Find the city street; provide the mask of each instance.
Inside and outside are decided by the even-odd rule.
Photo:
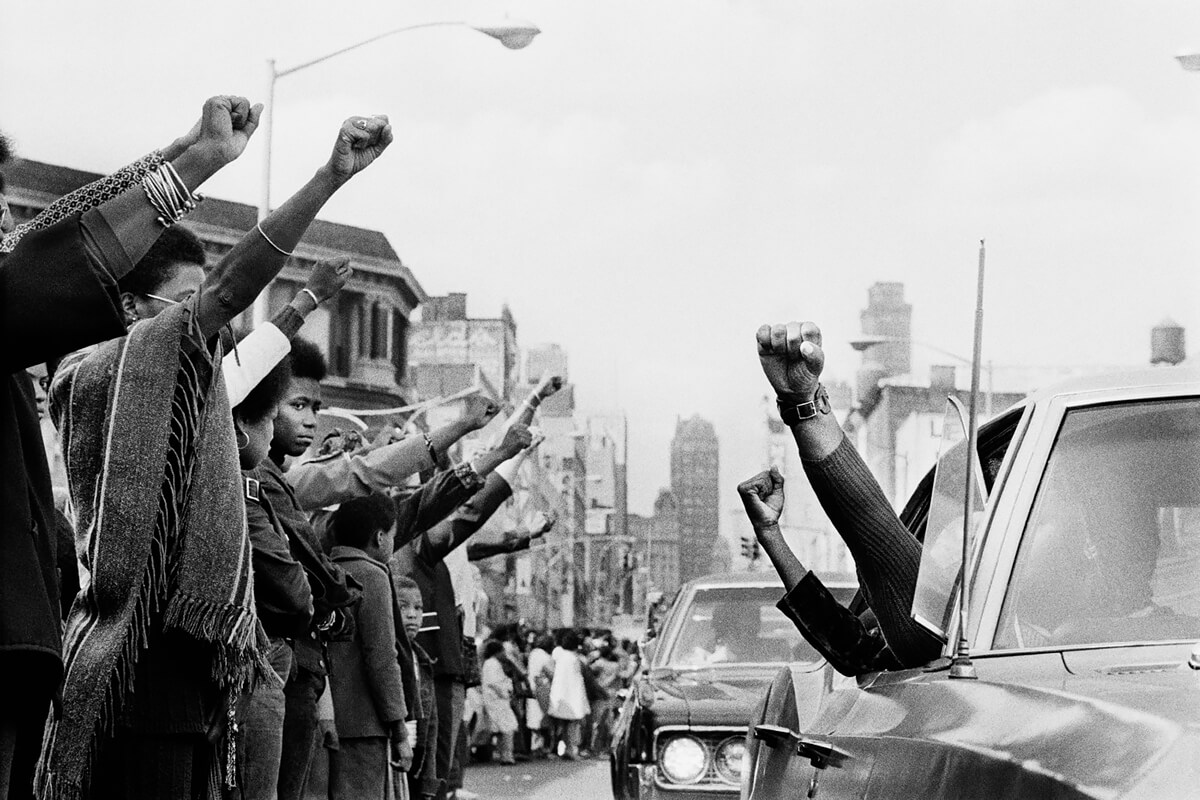
[[[481,800],[499,800],[503,798],[530,798],[538,800],[562,800],[567,797],[576,800],[608,800],[611,796],[608,758],[576,761],[550,760],[533,761],[507,767],[494,763],[471,764],[466,773],[465,788],[480,795]]]

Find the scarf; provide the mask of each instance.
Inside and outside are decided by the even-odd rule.
[[[133,327],[127,335],[63,362],[52,386],[52,411],[60,425],[77,528],[86,548],[80,557],[89,574],[70,612],[64,637],[65,678],[60,712],[48,721],[36,782],[39,797],[69,800],[82,796],[101,737],[110,734],[133,684],[137,659],[147,646],[152,618],[161,614],[163,631],[178,630],[210,646],[212,678],[216,686],[234,691],[247,687],[261,665],[261,629],[255,616],[251,574],[251,556],[231,414],[219,372],[220,346],[211,355],[194,323],[194,301],[175,306]]]

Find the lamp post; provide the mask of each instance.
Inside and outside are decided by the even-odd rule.
[[[882,344],[898,343],[920,346],[971,367],[973,363],[971,359],[926,342],[909,338],[883,335],[865,334],[858,338],[850,341],[850,346],[856,351],[865,353],[871,347]],[[986,393],[985,416],[990,417],[993,413],[994,375],[993,362],[989,359],[985,366],[988,383]]]
[[[294,66],[279,70],[273,57],[266,61],[268,83],[261,124],[262,131],[260,135],[264,140],[260,197],[257,216],[260,221],[270,213],[270,192],[273,112],[275,85],[278,79],[315,65],[342,54],[399,33],[433,27],[467,27],[497,40],[508,49],[521,49],[529,45],[541,29],[526,21],[507,18],[498,22],[478,24],[461,21],[441,21],[402,26],[373,36],[364,40]],[[255,327],[266,319],[265,290],[254,304],[254,321]]]
[[[1200,72],[1200,51],[1193,51],[1189,52],[1181,52],[1175,56],[1184,70],[1196,72]]]

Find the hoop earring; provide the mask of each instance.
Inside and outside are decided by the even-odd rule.
[[[241,429],[235,428],[235,441],[237,445],[237,449],[240,450],[244,449],[250,445],[250,437],[243,431]],[[237,437],[245,437],[244,443]]]

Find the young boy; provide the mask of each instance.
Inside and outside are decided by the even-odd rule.
[[[432,664],[427,652],[415,641],[421,629],[424,609],[420,588],[412,578],[402,575],[394,575],[393,582],[403,636],[397,635],[399,661],[404,681],[405,696],[409,699],[407,720],[409,741],[413,746],[413,762],[408,774],[409,795],[414,798],[434,798],[440,787],[436,772],[435,750],[437,734],[437,717]]]
[[[332,559],[363,586],[361,599],[351,610],[353,634],[334,638],[329,645],[329,678],[339,745],[330,758],[329,797],[333,800],[354,800],[392,796],[393,769],[407,771],[413,758],[405,722],[408,715],[405,699],[404,681],[398,661],[393,589],[386,561],[392,552],[392,535],[395,517],[392,501],[383,495],[374,494],[344,502],[331,518],[330,527],[336,545],[331,552]]]

